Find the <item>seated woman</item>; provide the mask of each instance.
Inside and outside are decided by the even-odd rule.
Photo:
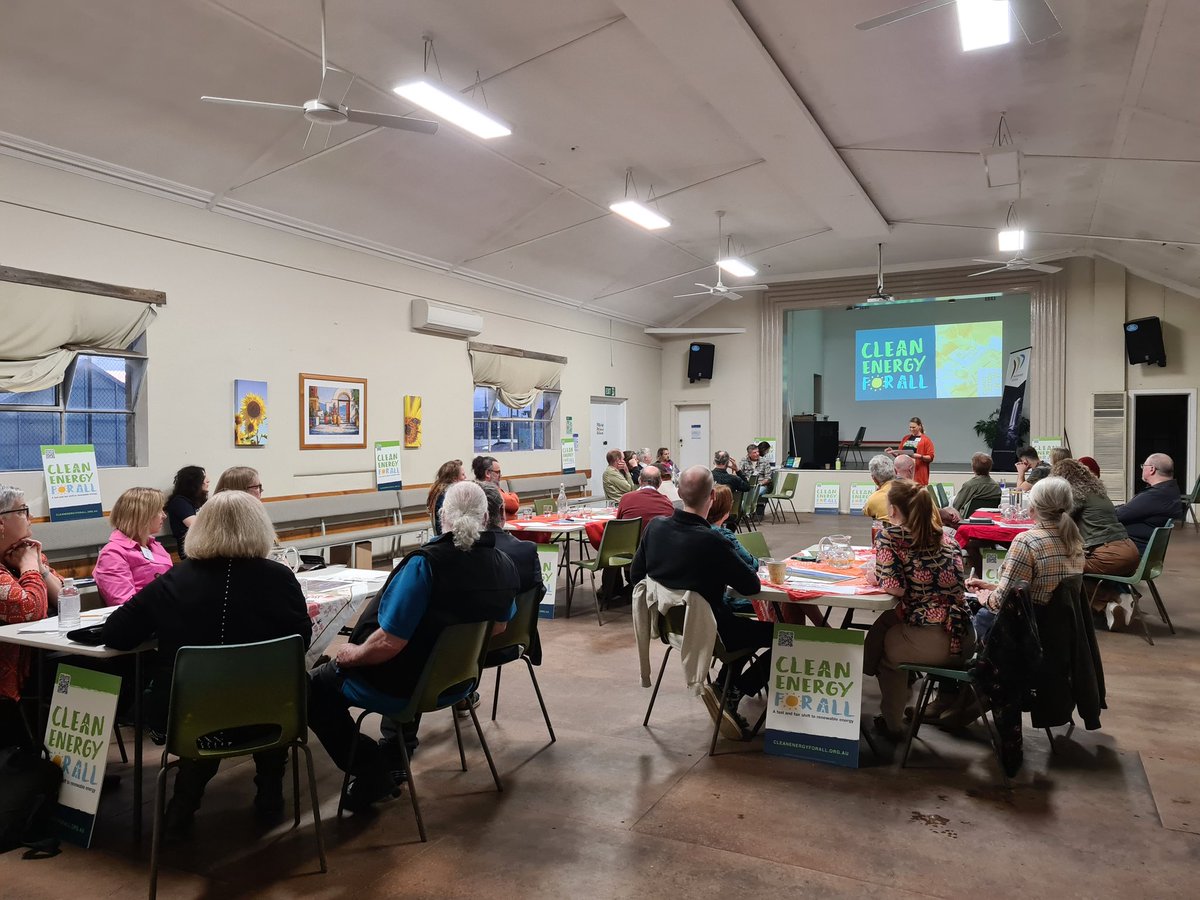
[[[165,499],[161,491],[153,488],[135,487],[123,492],[113,506],[110,517],[113,530],[107,543],[100,551],[92,574],[102,598],[107,606],[120,606],[157,577],[172,567],[172,558],[155,537],[162,528],[166,515],[164,509]]]
[[[159,668],[153,673],[148,714],[152,727],[164,730],[175,657],[180,647],[252,643],[298,634],[308,646],[312,628],[302,590],[290,568],[267,558],[274,545],[274,532],[263,505],[243,491],[227,491],[215,495],[201,510],[188,535],[189,558],[157,578],[112,613],[101,631],[104,643],[117,649],[132,649],[157,634]],[[168,833],[174,840],[187,836],[206,785],[218,769],[218,761],[185,761],[180,768],[166,818]],[[256,810],[265,817],[275,817],[283,811],[283,784],[286,750],[255,754]]]
[[[183,467],[176,473],[172,490],[167,502],[166,508],[170,529],[175,540],[180,559],[186,558],[185,541],[188,530],[195,521],[198,512],[208,498],[209,483],[206,471],[200,466],[189,465]]]
[[[974,619],[977,641],[985,641],[1002,602],[1018,585],[1027,584],[1030,596],[1034,603],[1046,605],[1063,578],[1084,572],[1083,542],[1079,529],[1071,517],[1074,501],[1071,485],[1061,477],[1050,476],[1039,480],[1033,486],[1029,494],[1030,513],[1037,523],[1035,527],[1020,533],[1014,538],[1003,563],[998,584],[989,583],[977,578],[969,579],[966,588],[977,592],[981,608]]]
[[[462,459],[454,459],[444,463],[439,467],[434,481],[430,486],[426,502],[426,510],[430,518],[431,529],[434,536],[440,535],[442,531],[440,513],[444,502],[446,490],[452,485],[467,478]]]
[[[219,478],[214,493],[219,493],[227,491],[243,491],[261,500],[263,492],[263,486],[261,478],[257,470],[253,468],[244,466],[236,466],[226,469]]]
[[[666,447],[660,447],[657,451],[656,457],[653,463],[659,469],[664,482],[669,481],[673,481],[677,470],[676,464],[672,461],[670,448]]]
[[[0,623],[5,625],[38,621],[46,617],[56,606],[62,580],[48,564],[38,541],[33,539],[23,491],[15,487],[0,484]],[[29,672],[29,651],[17,645],[0,642],[0,747],[18,746],[31,747],[34,743],[19,708],[21,687]]]
[[[1084,574],[1130,575],[1138,567],[1140,555],[1136,546],[1117,517],[1115,508],[1100,480],[1086,466],[1074,459],[1063,459],[1051,468],[1051,474],[1066,479],[1072,487],[1075,507],[1072,515],[1079,527],[1084,545]],[[1119,629],[1127,625],[1132,608],[1117,602],[1119,596],[1114,588],[1102,583],[1093,595],[1092,604],[1099,628]]]
[[[974,648],[974,636],[963,597],[964,589],[962,559],[956,544],[931,523],[932,500],[926,488],[911,481],[895,479],[889,489],[889,523],[876,539],[876,577],[881,588],[899,599],[896,609],[879,617],[868,632],[864,654],[864,674],[877,676],[882,696],[880,717],[875,720],[876,729],[894,739],[901,738],[909,692],[907,672],[897,668],[904,663],[917,663],[935,666],[962,666]]]
[[[732,491],[727,485],[715,484],[713,490],[713,500],[706,519],[714,531],[726,540],[740,560],[757,574],[760,561],[746,550],[733,532],[726,527],[732,508]],[[739,612],[752,612],[753,608],[749,601],[742,598],[735,599],[727,592],[725,596],[726,603]]]

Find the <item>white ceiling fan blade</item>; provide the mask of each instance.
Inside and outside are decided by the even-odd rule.
[[[951,4],[956,0],[926,0],[926,2],[921,2],[857,24],[856,29],[864,31],[870,30]]]
[[[744,291],[765,290],[769,289],[770,286],[765,284],[738,284],[733,286],[738,290]]]
[[[1034,44],[1060,33],[1062,29],[1056,16],[1044,0],[1009,0],[1011,10],[1029,43]]]
[[[348,121],[359,123],[412,131],[421,133],[432,134],[438,130],[438,123],[433,121],[405,117],[388,114],[347,109],[346,114]]]
[[[297,111],[303,111],[304,107],[292,104],[285,104],[270,102],[207,96],[202,96],[201,100],[207,102],[258,108],[275,109],[281,109]]]
[[[711,286],[703,283],[695,283],[694,282],[695,286],[703,288],[710,293],[717,289],[715,286]]]
[[[699,296],[707,296],[713,293],[710,291],[702,291],[700,292],[696,292],[688,293],[680,295],[674,295],[675,299],[687,298]]]
[[[733,291],[726,290],[721,296],[727,299],[736,301],[742,299],[742,295]]]
[[[1028,262],[1041,262],[1043,261],[1062,257],[1064,255],[1063,251],[1058,251],[1030,257],[1022,257]]]
[[[1051,274],[1062,271],[1062,267],[1035,263],[1029,263],[1027,268],[1036,271]]]
[[[973,273],[966,277],[975,277],[996,272],[1003,271],[1007,270],[1007,266],[1000,266],[1000,267]]]
[[[985,264],[1006,265],[1010,260],[983,259],[977,258],[972,260],[972,262]]]

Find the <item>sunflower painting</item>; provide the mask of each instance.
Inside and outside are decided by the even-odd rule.
[[[404,448],[420,448],[422,444],[422,401],[421,396],[405,395],[403,399],[404,443]]]
[[[234,384],[234,446],[242,447],[265,446],[268,441],[268,412],[267,399],[267,382],[237,379]]]

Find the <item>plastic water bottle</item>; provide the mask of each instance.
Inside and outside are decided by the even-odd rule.
[[[1005,480],[1000,480],[1000,504],[1001,510],[1011,504],[1010,503],[1011,498],[1009,489]]]
[[[565,483],[560,483],[560,489],[557,496],[557,514],[561,517],[566,516],[568,509],[568,502],[565,487]]]
[[[79,591],[74,582],[74,578],[66,578],[60,591],[58,601],[59,614],[58,619],[59,633],[65,633],[79,627],[81,621],[80,598]]]

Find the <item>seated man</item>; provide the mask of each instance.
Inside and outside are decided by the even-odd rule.
[[[999,485],[990,476],[993,462],[989,454],[977,453],[972,456],[971,464],[974,477],[966,481],[954,495],[952,506],[941,509],[941,516],[944,523],[956,529],[963,519],[969,518],[979,508],[993,508],[999,506],[1001,494]]]
[[[475,479],[478,483],[490,482],[499,488],[502,472],[502,468],[498,460],[490,456],[476,456],[472,462],[472,468]],[[515,515],[519,511],[520,501],[517,493],[499,490],[504,500],[504,510],[507,516]]]
[[[1049,462],[1041,460],[1036,449],[1031,446],[1021,447],[1017,452],[1016,470],[1017,474],[1016,491],[1029,491],[1038,480],[1050,475],[1051,467]]]
[[[726,486],[733,492],[748,493],[752,487],[750,483],[741,476],[737,465],[726,451],[720,450],[714,456],[714,465],[711,471],[716,484],[722,484]],[[726,524],[730,530],[735,530],[737,526],[737,520],[740,513],[740,509],[733,509]]]
[[[1116,509],[1116,517],[1125,527],[1129,537],[1137,546],[1139,553],[1143,553],[1154,529],[1182,516],[1184,512],[1182,494],[1175,478],[1172,458],[1163,453],[1152,453],[1141,466],[1141,479],[1150,486]]]
[[[476,484],[461,481],[447,489],[442,511],[443,533],[407,555],[363,611],[349,642],[340,647],[334,660],[311,672],[308,722],[335,763],[346,770],[355,730],[349,707],[395,708],[411,695],[442,630],[450,625],[474,622],[499,622],[492,633],[498,633],[515,612],[514,598],[521,584],[517,569],[509,557],[495,547],[495,533],[486,530],[487,509],[484,491]],[[354,778],[346,805],[357,811],[397,791],[377,743],[360,733],[355,753]],[[415,738],[419,719],[406,727],[405,739]]]
[[[505,508],[502,493],[494,484],[484,482],[481,486],[486,498],[488,522],[488,531],[492,533],[495,547],[507,555],[517,568],[519,579],[518,593],[523,593],[542,584],[542,573],[536,543],[519,539],[510,532],[504,530],[505,516]]]
[[[635,489],[635,487],[628,471],[622,451],[614,448],[606,454],[607,465],[602,476],[602,485],[606,499],[612,502],[618,502],[623,495]]]
[[[744,597],[757,592],[760,586],[756,572],[744,563],[726,540],[709,526],[706,517],[713,501],[713,481],[711,473],[703,466],[692,466],[680,476],[679,493],[684,506],[669,517],[653,519],[643,536],[631,568],[631,579],[636,583],[648,576],[668,589],[696,591],[707,601],[715,616],[718,633],[728,651],[769,648],[772,642],[773,628],[771,623],[737,617],[724,601],[726,585]],[[746,722],[736,712],[742,694],[754,694],[766,686],[769,675],[769,652],[760,657],[761,662],[743,673],[740,664],[724,668],[717,680],[722,686],[726,678],[732,678],[726,708],[721,711],[719,695],[707,684],[702,695],[711,715],[721,723],[721,732],[731,739],[744,739],[748,730]]]
[[[883,454],[879,454],[869,459],[868,470],[877,489],[865,502],[862,511],[864,515],[869,516],[878,521],[887,520],[889,516],[888,507],[888,494],[890,482],[896,477],[895,465],[892,458]]]
[[[897,479],[914,480],[915,468],[915,462],[911,456],[899,455],[893,459],[894,472]],[[935,527],[941,529],[943,525],[938,507],[934,505],[932,511],[932,520]]]
[[[764,458],[757,443],[747,444],[747,456],[742,459],[739,464],[739,470],[742,478],[756,490],[760,500],[757,505],[757,514],[761,520],[765,509],[765,501],[761,499],[761,495],[769,491],[772,479],[771,468],[771,463]]]
[[[652,465],[643,466],[639,479],[639,486],[637,490],[624,494],[621,498],[617,508],[617,519],[642,518],[644,534],[652,519],[663,516],[671,516],[674,512],[672,501],[660,491],[662,480],[659,469]]]

